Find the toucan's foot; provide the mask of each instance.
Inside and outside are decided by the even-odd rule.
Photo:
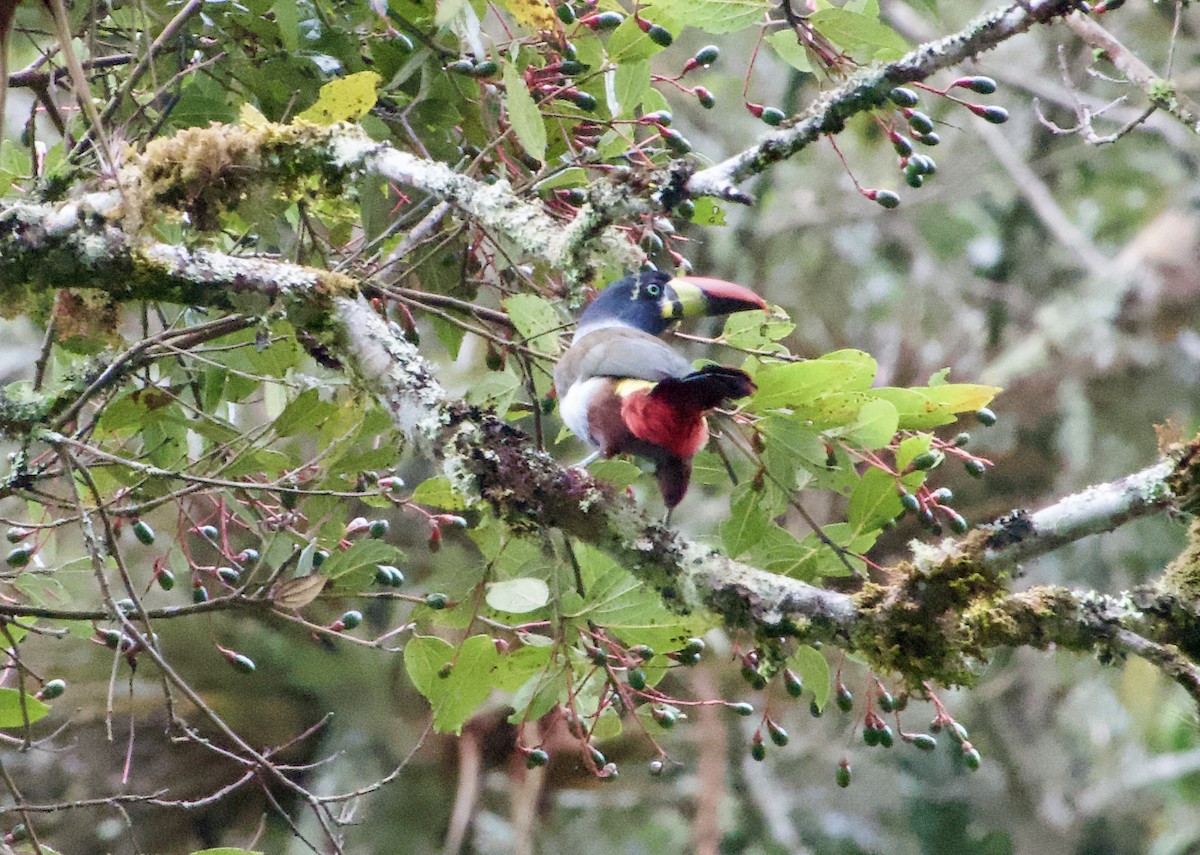
[[[574,464],[572,468],[585,468],[598,459],[601,455],[601,451],[595,451],[576,464]]]

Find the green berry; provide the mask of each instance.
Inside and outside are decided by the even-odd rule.
[[[745,702],[738,702],[736,703],[728,704],[728,708],[732,711],[741,716],[746,717],[752,716],[756,710],[752,704]]]
[[[293,490],[282,490],[280,493],[280,499],[282,507],[286,510],[294,510],[298,504],[299,494]]]
[[[905,174],[905,181],[912,189],[920,189],[924,183],[924,175],[914,170],[906,169]]]
[[[912,736],[911,743],[920,750],[927,751],[931,751],[937,748],[937,739],[933,736],[926,734],[917,734]]]
[[[990,408],[984,407],[975,412],[975,419],[981,424],[985,426],[993,426],[997,421],[997,416]]]
[[[874,747],[880,744],[880,731],[876,728],[872,726],[864,726],[862,735],[864,743],[868,746]]]
[[[942,456],[934,452],[924,452],[914,457],[909,466],[914,470],[922,471],[933,468],[940,463]]]
[[[8,530],[6,534],[6,539],[11,543],[19,543],[28,537],[33,533],[32,529],[21,527],[13,527]]]
[[[673,120],[673,116],[671,112],[666,110],[658,110],[646,114],[642,117],[645,122],[657,124],[663,126],[670,126]]]
[[[375,577],[375,583],[389,587],[398,587],[402,585],[404,581],[403,573],[396,567],[389,565],[378,565]]]
[[[640,644],[632,647],[628,650],[629,654],[639,659],[644,662],[653,658],[655,654],[654,649],[648,645]]]
[[[878,730],[879,738],[879,746],[886,748],[891,748],[894,743],[894,737],[890,726],[885,724],[883,727]]]
[[[660,135],[666,144],[676,153],[681,155],[689,153],[692,149],[690,142],[677,131],[670,128],[661,128]]]
[[[588,66],[576,60],[563,60],[560,64],[560,71],[564,76],[571,77],[584,73],[587,70]]]
[[[931,158],[925,155],[917,153],[912,155],[909,162],[917,168],[923,175],[932,175],[936,173],[937,169],[936,162]]]
[[[719,59],[720,53],[720,47],[711,44],[699,49],[693,57],[697,65],[706,66],[712,65]]]
[[[44,684],[39,694],[40,699],[44,701],[52,700],[63,695],[67,685],[64,679],[52,679]]]
[[[759,118],[765,123],[770,126],[777,126],[786,118],[786,114],[782,111],[776,108],[770,107],[764,108]]]
[[[624,15],[611,11],[594,14],[581,19],[581,22],[593,30],[607,30],[614,29],[620,25],[624,20]]]
[[[909,108],[914,107],[919,101],[919,97],[916,92],[911,89],[902,87],[898,87],[889,92],[889,97],[892,102],[898,106]]]
[[[469,76],[474,76],[475,63],[469,59],[462,59],[449,63],[446,67],[446,72]]]
[[[900,157],[906,157],[912,154],[913,150],[912,142],[906,137],[897,133],[891,140],[894,149]]]
[[[811,716],[815,718],[820,718],[823,714],[823,710],[818,704],[815,698],[810,703],[809,711]]]
[[[851,768],[848,761],[843,760],[839,765],[836,772],[836,782],[838,787],[842,788],[846,788],[850,785],[852,776]]]
[[[901,199],[899,195],[892,191],[883,189],[873,191],[872,200],[886,209],[893,209],[899,206]]]
[[[252,674],[256,669],[256,665],[252,659],[242,654],[233,654],[226,657],[233,668],[243,674]]]
[[[155,541],[155,532],[149,524],[141,520],[137,520],[132,527],[133,532],[138,541],[145,545],[152,545]]]
[[[355,610],[350,610],[341,615],[339,619],[343,625],[345,629],[350,630],[357,628],[361,623],[363,619],[362,612]]]
[[[440,610],[445,608],[449,605],[449,600],[446,594],[442,593],[430,593],[425,597],[424,602],[427,607],[434,610]]]
[[[199,604],[208,601],[209,597],[207,589],[200,585],[198,585],[193,587],[192,596],[193,603]]]
[[[803,693],[804,686],[800,677],[795,672],[790,669],[786,669],[784,673],[784,682],[785,688],[789,696],[793,698],[799,698]]]
[[[646,675],[644,670],[640,668],[633,668],[628,671],[627,676],[627,680],[630,687],[637,691],[641,691],[645,689],[646,685]]]
[[[905,492],[899,496],[903,510],[915,513],[921,509],[921,502],[917,496],[909,492]]]
[[[933,121],[926,115],[918,111],[912,111],[907,117],[910,128],[916,133],[924,135],[933,132]]]
[[[1007,122],[1009,118],[1009,114],[1004,108],[997,106],[987,106],[976,112],[977,114],[986,121],[993,124],[1003,124]]]
[[[575,94],[571,99],[575,105],[586,112],[593,112],[597,107],[597,101],[595,97],[586,92],[580,91]]]
[[[954,438],[953,441],[954,446],[961,448],[966,447],[969,443],[971,438],[969,432],[959,432]]]
[[[673,34],[665,28],[658,25],[651,25],[646,32],[647,36],[656,44],[662,47],[669,47],[673,41]]]
[[[695,212],[695,204],[691,200],[685,199],[677,204],[675,209],[680,217],[690,220]]]
[[[6,563],[12,567],[23,567],[29,564],[33,553],[32,547],[26,546],[20,546],[10,551],[6,558]]]
[[[964,466],[967,472],[972,476],[978,478],[982,477],[986,472],[986,466],[982,461],[975,459],[965,461]]]
[[[156,576],[156,580],[161,589],[165,591],[169,591],[173,589],[177,579],[171,570],[164,568]]]
[[[951,531],[956,534],[964,534],[969,530],[969,525],[966,519],[956,512],[951,511],[947,513],[947,520]]]
[[[977,93],[987,95],[992,94],[996,91],[997,87],[996,81],[990,77],[982,76],[975,76],[973,77],[961,78],[955,81],[951,86],[965,88]]]
[[[227,584],[233,586],[239,585],[241,579],[241,575],[239,571],[231,567],[219,567],[216,572],[219,578]]]
[[[211,541],[215,541],[219,535],[219,531],[216,526],[210,525],[203,525],[197,528],[197,533]]]
[[[570,25],[576,22],[576,15],[573,9],[569,4],[563,3],[556,8],[556,14],[558,18],[563,24]]]
[[[755,761],[762,762],[766,756],[766,749],[764,743],[759,739],[752,742],[750,754]]]
[[[472,76],[479,78],[486,78],[494,76],[498,71],[498,67],[497,63],[491,60],[484,60],[475,64],[472,70]]]
[[[327,550],[321,549],[315,551],[312,556],[312,565],[315,569],[319,567],[329,558],[330,554]]]
[[[531,769],[544,766],[549,762],[549,754],[545,751],[541,749],[534,749],[528,752],[526,759],[526,766]]]
[[[849,712],[853,707],[853,693],[843,684],[838,684],[836,691],[836,703],[839,709],[843,712]]]
[[[705,109],[712,109],[715,105],[715,96],[705,87],[700,86],[695,88],[695,93],[700,104]]]
[[[896,702],[894,697],[888,691],[881,691],[878,695],[877,699],[881,710],[888,713],[893,712],[896,708]]]
[[[381,539],[389,532],[390,525],[387,519],[375,519],[369,525],[368,530],[370,538]]]
[[[772,720],[767,721],[768,734],[772,742],[779,747],[787,746],[790,736],[785,729]]]
[[[937,146],[940,142],[940,136],[934,132],[923,134],[918,134],[914,135],[916,140],[923,145],[930,147]]]
[[[665,708],[657,708],[652,711],[652,716],[655,720],[665,731],[673,728],[677,722],[677,715],[673,710]]]
[[[963,754],[965,764],[971,771],[977,771],[981,765],[981,756],[977,749],[972,747]]]

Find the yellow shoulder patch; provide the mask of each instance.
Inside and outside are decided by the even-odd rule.
[[[616,395],[620,397],[626,397],[635,393],[652,389],[657,384],[653,381],[638,379],[624,379],[617,382],[615,389]]]

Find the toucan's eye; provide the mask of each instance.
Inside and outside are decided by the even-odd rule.
[[[659,285],[655,284],[651,284],[646,287],[646,292],[652,297],[656,297],[660,295],[661,289]]]

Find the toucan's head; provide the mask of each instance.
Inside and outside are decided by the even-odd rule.
[[[644,271],[623,277],[606,287],[581,315],[576,334],[607,327],[627,326],[658,336],[684,317],[713,316],[754,309],[766,309],[766,303],[761,297],[744,287],[714,278],[685,276],[677,277],[658,271]]]

